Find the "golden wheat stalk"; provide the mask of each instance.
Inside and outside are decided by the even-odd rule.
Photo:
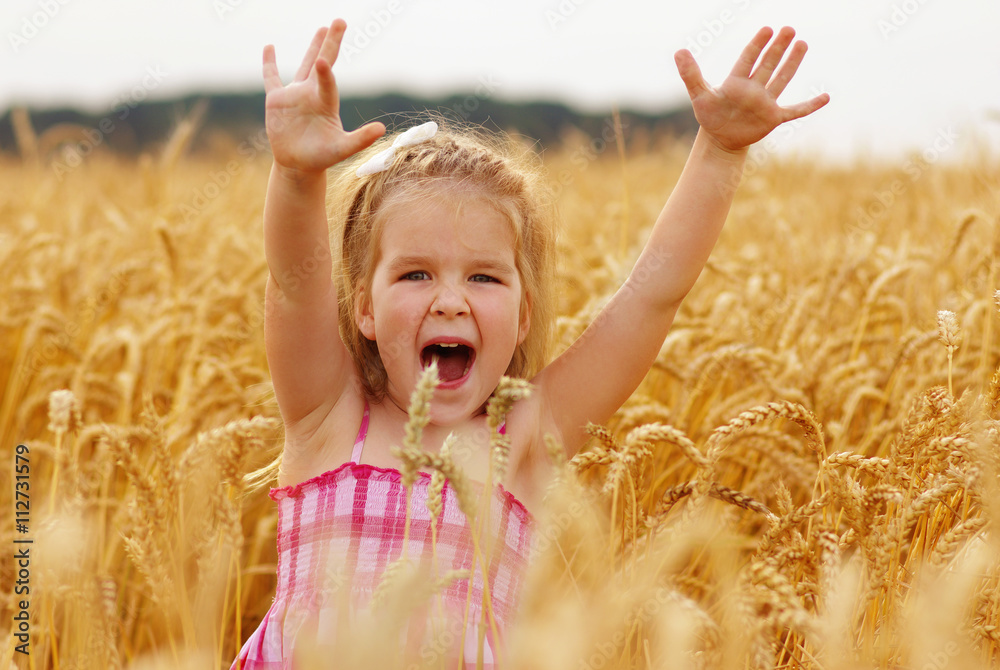
[[[11,123],[14,133],[16,143],[23,163],[28,166],[38,166],[40,162],[40,152],[38,139],[31,122],[29,112],[24,107],[13,107],[11,111]]]
[[[726,441],[733,435],[768,420],[779,418],[786,418],[802,427],[807,437],[807,444],[823,458],[826,457],[825,442],[820,424],[813,414],[799,404],[783,401],[769,403],[746,410],[726,424],[713,430],[709,438],[707,457],[710,462],[716,462]]]

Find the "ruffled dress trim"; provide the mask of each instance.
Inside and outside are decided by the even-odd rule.
[[[343,479],[345,471],[349,470],[359,478],[392,483],[401,483],[402,474],[397,468],[387,468],[366,464],[347,462],[338,467],[315,476],[297,484],[271,488],[268,495],[275,503],[288,498],[294,499],[301,497],[310,489],[318,489]],[[502,497],[510,501],[512,508],[521,520],[527,524],[533,524],[534,518],[524,505],[500,484],[496,485]],[[432,474],[422,471],[417,471],[417,478],[422,481],[431,479]],[[484,484],[473,480],[472,485],[480,492]]]

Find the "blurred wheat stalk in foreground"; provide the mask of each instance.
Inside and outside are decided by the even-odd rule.
[[[563,464],[552,448],[555,480],[540,516],[538,555],[504,665],[511,668],[980,668],[1000,664],[1000,413],[1000,342],[994,298],[1000,249],[1000,164],[971,155],[956,165],[925,165],[915,176],[911,164],[841,168],[770,157],[744,179],[722,240],[642,386],[582,454]],[[31,668],[225,667],[266,610],[273,594],[275,509],[261,490],[248,494],[242,475],[267,460],[282,443],[276,409],[270,398],[262,335],[264,264],[258,227],[269,160],[218,142],[217,158],[187,158],[181,131],[158,157],[126,162],[96,152],[75,168],[55,175],[37,140],[22,139],[25,162],[3,161],[0,296],[0,443],[8,456],[0,466],[13,477],[13,446],[27,444],[31,463]],[[572,138],[547,156],[565,226],[562,237],[560,347],[576,337],[622,281],[683,162],[685,147],[654,139],[625,157],[581,152],[588,138]],[[3,621],[17,613],[14,550],[0,552]],[[2,546],[14,547],[13,484],[0,489]],[[13,636],[0,640],[0,667],[29,667]],[[375,632],[358,638],[358,664],[386,646]],[[876,206],[886,189],[896,193],[893,206]]]

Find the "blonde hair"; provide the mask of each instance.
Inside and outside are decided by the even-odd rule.
[[[334,269],[338,289],[340,334],[355,362],[365,393],[376,401],[385,395],[388,380],[377,343],[364,337],[356,321],[356,307],[363,293],[369,295],[385,219],[379,212],[389,197],[417,197],[428,188],[447,188],[485,200],[510,222],[515,236],[515,258],[522,285],[521,313],[530,308],[529,332],[516,350],[505,374],[529,379],[546,364],[554,314],[553,286],[554,220],[550,197],[545,193],[538,158],[506,136],[488,137],[478,130],[450,128],[438,119],[440,129],[432,139],[398,149],[385,170],[359,178],[355,169],[373,154],[389,147],[396,134],[386,137],[344,164],[330,186],[332,247],[339,250],[339,266]]]

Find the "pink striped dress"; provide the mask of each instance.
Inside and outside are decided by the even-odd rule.
[[[359,463],[368,426],[369,415],[367,404],[350,462],[294,486],[271,489],[270,496],[278,505],[277,549],[278,553],[276,596],[258,629],[247,639],[231,669],[291,670],[293,645],[299,635],[328,640],[337,633],[337,618],[345,615],[341,586],[349,589],[347,616],[364,612],[388,564],[402,554],[405,516],[405,493],[400,471]],[[493,548],[488,574],[492,607],[499,636],[516,613],[520,589],[530,553],[532,518],[526,508],[510,493],[497,486],[491,506]],[[476,667],[479,623],[482,616],[483,567],[476,564],[472,579],[455,579],[440,593],[446,610],[451,613],[449,632],[424,630],[424,623],[411,621],[402,644],[409,663],[441,657],[456,661],[462,653],[466,669]],[[469,524],[457,505],[457,498],[450,484],[444,485],[441,514],[436,521],[436,549],[438,573],[472,568],[474,552]],[[430,567],[432,552],[431,520],[426,504],[431,475],[421,472],[412,486],[408,557]],[[496,652],[504,648],[488,626],[484,652],[484,668],[495,668]],[[463,644],[461,630],[468,601],[469,609]]]

